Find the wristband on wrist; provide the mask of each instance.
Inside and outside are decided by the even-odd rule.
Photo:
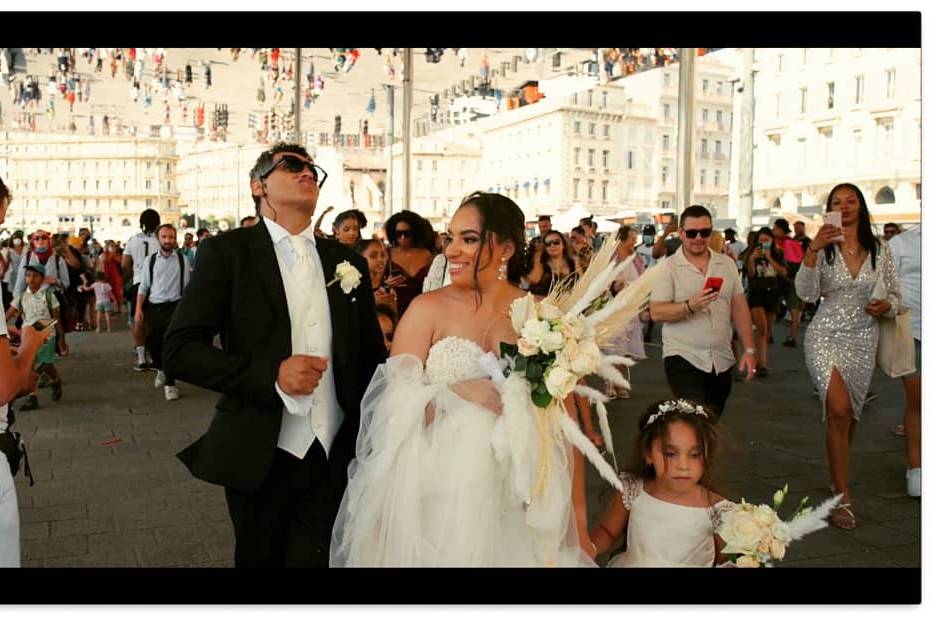
[[[689,300],[686,300],[685,303],[686,306],[688,311],[692,314],[694,313],[693,309],[691,308]]]
[[[744,350],[744,354],[750,354],[755,355],[757,350],[753,347],[749,347]]]

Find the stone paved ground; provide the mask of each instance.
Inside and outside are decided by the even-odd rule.
[[[133,372],[129,336],[118,317],[114,334],[70,334],[73,355],[59,361],[66,382],[63,401],[53,404],[46,389],[40,395],[41,410],[18,414],[17,426],[27,440],[36,484],[31,488],[21,475],[17,479],[22,524],[23,564],[28,567],[125,566],[130,567],[231,566],[233,537],[222,490],[194,479],[173,455],[206,430],[215,398],[212,393],[180,383],[183,400],[168,403],[152,385],[154,374]],[[804,367],[802,351],[779,347],[788,329],[779,326],[767,378],[735,386],[724,419],[722,458],[718,475],[723,495],[767,502],[776,488],[788,483],[793,504],[804,494],[817,501],[829,495],[819,408]],[[856,436],[853,460],[854,508],[861,525],[851,533],[828,528],[789,550],[785,566],[920,566],[920,502],[905,495],[902,441],[888,432],[900,419],[903,402],[901,384],[878,374],[872,385],[879,398],[867,408]],[[610,415],[621,463],[626,461],[636,418],[649,403],[667,396],[658,348],[648,347],[651,359],[633,369],[633,398],[614,402]],[[599,517],[608,489],[589,468],[588,507],[593,517]]]

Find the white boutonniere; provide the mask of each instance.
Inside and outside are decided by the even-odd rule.
[[[345,294],[348,294],[360,284],[362,275],[349,261],[343,261],[336,266],[335,276],[331,281],[327,283],[327,288],[340,281],[340,287]]]

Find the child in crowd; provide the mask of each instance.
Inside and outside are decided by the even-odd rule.
[[[386,304],[376,304],[376,312],[380,327],[384,338],[384,342],[387,352],[390,353],[394,334],[394,332],[398,322],[398,318],[393,308]]]
[[[623,484],[623,494],[615,494],[600,523],[589,533],[598,554],[607,552],[621,536],[626,535],[626,551],[610,560],[609,566],[619,567],[678,566],[712,567],[723,544],[716,534],[723,513],[733,504],[711,490],[711,470],[716,452],[717,434],[714,417],[707,409],[687,400],[679,399],[655,403],[640,417],[636,453],[630,471],[619,474]]]
[[[55,339],[50,338],[38,351],[35,360],[35,369],[40,375],[44,374],[49,376],[53,402],[62,398],[62,380],[54,364],[56,353],[56,342],[60,346],[64,346],[64,333],[60,327],[61,318],[59,308],[59,303],[49,287],[43,284],[46,269],[40,265],[26,266],[25,273],[26,289],[14,299],[6,315],[7,322],[21,314],[23,318],[23,324],[27,326],[40,321],[45,325],[53,319],[60,322],[50,330]],[[21,412],[37,409],[39,405],[36,391],[32,390],[20,407]]]
[[[111,333],[111,313],[113,313],[117,304],[117,298],[110,283],[107,280],[107,275],[103,272],[97,272],[95,275],[95,280],[90,286],[84,285],[80,286],[79,290],[87,292],[93,291],[95,295],[96,323],[96,332],[100,333],[101,327],[101,318],[103,314],[106,321],[107,333]]]

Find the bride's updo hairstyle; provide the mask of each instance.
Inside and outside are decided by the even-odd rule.
[[[481,227],[481,248],[485,247],[488,253],[487,264],[484,269],[492,262],[496,263],[497,259],[492,257],[494,240],[491,236],[496,235],[496,243],[513,242],[515,250],[507,264],[507,280],[517,285],[524,273],[525,251],[525,216],[516,203],[509,198],[500,194],[476,191],[464,198],[458,209],[469,205],[475,207],[480,215]],[[474,283],[478,286],[477,275],[480,268],[480,256],[474,266]]]

